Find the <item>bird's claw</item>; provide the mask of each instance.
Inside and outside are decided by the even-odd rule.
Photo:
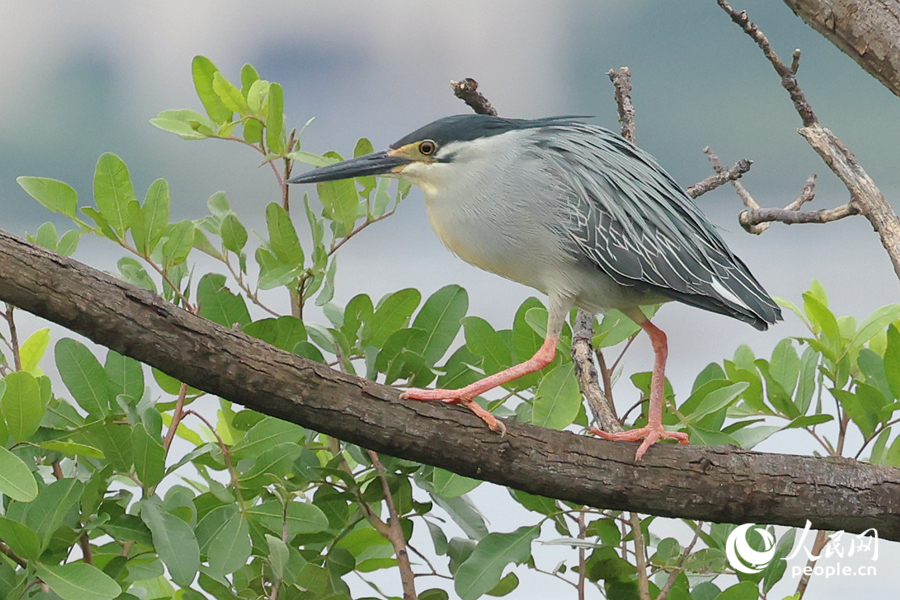
[[[451,404],[461,404],[466,407],[487,424],[490,429],[495,432],[499,432],[502,439],[505,436],[507,431],[505,424],[499,420],[490,412],[470,398],[456,390],[430,389],[409,389],[401,393],[400,397],[404,399],[420,400],[425,401],[439,401]]]
[[[667,439],[672,439],[676,440],[681,444],[689,444],[689,438],[688,434],[681,432],[671,432],[664,429],[661,425],[651,425],[623,432],[612,433],[603,431],[595,427],[590,428],[590,433],[611,441],[639,441],[643,440],[636,453],[635,460],[640,461],[650,447],[660,440]]]

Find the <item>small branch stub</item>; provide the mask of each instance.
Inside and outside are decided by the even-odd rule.
[[[478,91],[478,82],[471,78],[466,78],[460,81],[455,81],[451,80],[450,84],[455,96],[461,99],[478,114],[485,114],[494,116],[498,116],[497,112],[483,94]]]

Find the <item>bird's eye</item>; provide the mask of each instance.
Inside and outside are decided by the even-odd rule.
[[[429,140],[425,140],[419,143],[418,149],[421,154],[426,156],[431,155],[436,151],[436,145],[433,141]]]

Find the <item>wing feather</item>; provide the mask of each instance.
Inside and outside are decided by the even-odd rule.
[[[780,310],[740,259],[731,252],[714,227],[686,194],[652,157],[623,138],[603,128],[570,121],[545,125],[534,130],[535,149],[570,204],[570,220],[566,232],[572,243],[573,251],[587,257],[621,285],[644,285],[675,300],[746,321],[761,329],[781,318]]]

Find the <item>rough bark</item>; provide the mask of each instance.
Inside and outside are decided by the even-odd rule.
[[[896,95],[900,96],[900,3],[896,0],[785,0],[785,4],[805,22],[853,59],[866,71],[881,82]]]
[[[655,445],[641,463],[634,463],[634,446],[512,422],[504,439],[487,429],[480,419],[467,410],[438,403],[400,400],[396,389],[345,374],[277,349],[233,329],[224,328],[174,306],[151,293],[0,231],[0,299],[79,333],[97,343],[155,367],[192,386],[260,411],[380,452],[449,469],[460,474],[538,494],[597,507],[708,521],[771,523],[802,527],[808,518],[814,528],[860,532],[873,526],[884,539],[900,540],[900,469],[871,465],[850,460],[759,453],[725,447]]]

